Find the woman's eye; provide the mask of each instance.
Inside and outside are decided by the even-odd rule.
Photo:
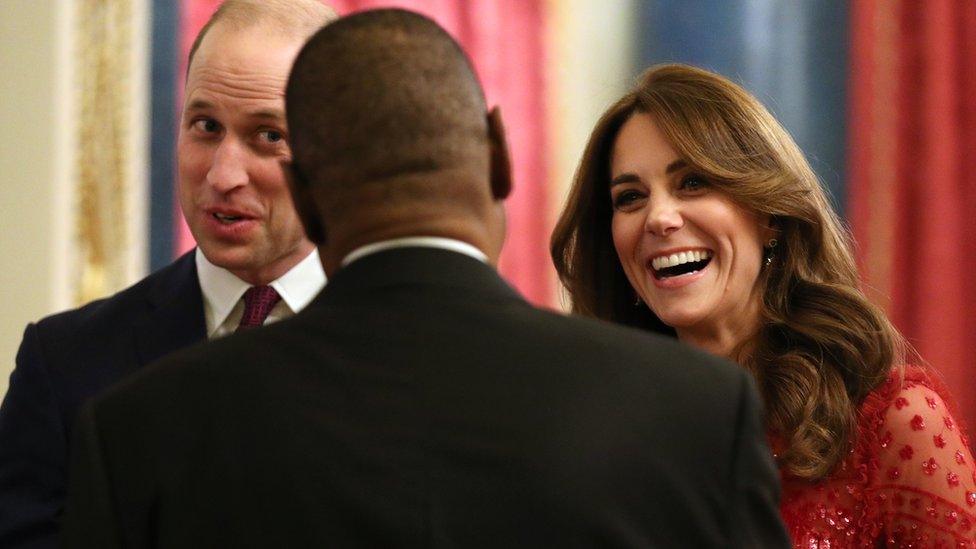
[[[642,194],[634,190],[624,190],[615,195],[612,200],[613,207],[616,209],[626,208],[642,198]]]
[[[193,126],[197,129],[206,133],[214,133],[220,129],[219,123],[212,119],[206,118],[208,119],[199,119],[193,122]]]
[[[695,174],[690,174],[681,179],[680,185],[680,189],[693,192],[702,190],[709,185],[708,181],[704,178]]]

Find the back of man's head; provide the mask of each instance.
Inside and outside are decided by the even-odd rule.
[[[351,223],[360,227],[383,220],[388,227],[413,225],[415,232],[439,233],[434,216],[445,219],[457,214],[455,219],[484,217],[495,199],[505,198],[488,187],[494,130],[489,127],[483,93],[469,61],[454,40],[432,20],[405,10],[389,9],[356,13],[328,25],[311,38],[299,55],[292,70],[286,92],[286,105],[296,179],[296,200],[304,214],[323,220],[332,247],[336,231],[342,232]],[[315,198],[302,207],[303,188]]]

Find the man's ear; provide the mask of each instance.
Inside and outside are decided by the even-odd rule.
[[[487,114],[488,135],[491,149],[490,168],[490,181],[493,198],[497,200],[505,200],[512,191],[511,166],[505,132],[499,108],[495,106]]]
[[[326,233],[313,197],[311,192],[309,183],[295,163],[288,161],[282,161],[281,163],[298,217],[302,223],[307,237],[312,242],[317,245],[323,245],[326,240]]]

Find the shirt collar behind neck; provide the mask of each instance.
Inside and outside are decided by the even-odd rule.
[[[347,254],[342,260],[340,266],[344,267],[365,256],[382,251],[396,248],[415,247],[424,247],[444,249],[467,255],[487,264],[488,259],[486,254],[476,247],[466,242],[454,239],[441,237],[417,236],[398,238],[371,243],[360,247]]]

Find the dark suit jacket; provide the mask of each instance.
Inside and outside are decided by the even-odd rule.
[[[58,546],[58,526],[64,503],[69,436],[80,404],[103,389],[167,353],[206,338],[202,299],[193,254],[188,253],[174,263],[110,298],[91,303],[81,308],[51,316],[27,327],[19,350],[7,393],[0,410],[0,548],[54,547]]]
[[[778,480],[759,422],[757,398],[749,376],[736,366],[646,333],[535,309],[522,300],[489,267],[466,256],[442,250],[417,248],[386,251],[363,258],[340,271],[306,311],[275,325],[173,354],[89,403],[79,418],[65,530],[68,547],[786,547],[788,542],[778,515]]]

